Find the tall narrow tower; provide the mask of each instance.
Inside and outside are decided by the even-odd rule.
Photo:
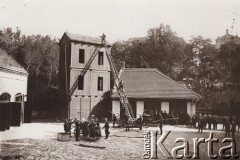
[[[65,94],[66,100],[66,106],[68,106],[68,114],[70,118],[86,119],[89,115],[94,106],[96,106],[103,98],[103,94],[110,90],[110,66],[107,58],[105,49],[103,48],[99,51],[95,58],[92,62],[85,75],[80,77],[80,74],[84,68],[97,47],[103,44],[102,43],[100,38],[94,38],[81,35],[77,35],[68,33],[64,33],[59,43],[60,48],[59,67],[59,88],[60,92]],[[76,80],[78,82],[76,90],[72,94],[70,99],[67,98],[70,90]],[[110,52],[111,45],[106,45],[109,47],[108,52]]]

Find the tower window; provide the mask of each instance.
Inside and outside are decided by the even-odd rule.
[[[103,52],[99,52],[98,57],[98,65],[103,65]]]
[[[79,49],[79,63],[84,63],[85,55],[85,50],[83,49]]]
[[[78,76],[78,90],[83,90],[84,86],[84,76]]]
[[[103,91],[103,77],[98,77],[98,91]]]

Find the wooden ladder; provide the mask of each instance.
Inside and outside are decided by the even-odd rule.
[[[105,49],[106,51],[106,53],[108,60],[109,61],[111,70],[114,77],[114,81],[118,91],[118,96],[119,94],[120,101],[125,110],[126,113],[129,118],[129,121],[132,122],[136,120],[133,113],[132,108],[124,91],[122,87],[121,89],[119,85],[120,81],[120,80],[118,76],[118,71],[117,71],[114,63],[111,56],[108,51],[109,50]]]

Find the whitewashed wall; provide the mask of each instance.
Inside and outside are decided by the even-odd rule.
[[[1,71],[0,69],[0,95],[6,92],[11,95],[11,100],[9,101],[14,102],[15,100],[15,98],[16,94],[20,93],[26,95],[27,95],[27,83],[28,79],[27,75],[21,75],[14,73],[10,73],[5,71]],[[26,102],[26,97],[25,100]]]

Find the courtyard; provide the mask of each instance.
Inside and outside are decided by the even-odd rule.
[[[130,132],[126,132],[123,128],[110,128],[110,136],[108,140],[104,139],[104,130],[102,130],[102,138],[97,141],[86,141],[81,137],[80,141],[76,142],[73,136],[69,142],[62,142],[57,140],[57,132],[63,132],[63,123],[32,123],[30,124],[24,124],[20,127],[13,127],[9,130],[4,132],[0,132],[0,159],[13,159],[44,160],[62,159],[75,160],[114,159],[144,159],[142,158],[144,147],[143,138],[143,134],[150,130],[151,131],[155,131],[159,129],[156,127],[144,127],[142,131],[135,128],[130,130]],[[204,133],[197,133],[197,129],[188,128],[184,126],[175,126],[165,125],[163,129],[166,131],[170,130],[171,132],[164,142],[167,149],[171,152],[172,147],[181,145],[175,143],[176,138],[186,138],[189,143],[190,153],[193,153],[193,142],[192,138],[209,138],[209,130],[204,130]],[[214,131],[213,136],[219,139],[219,143],[214,143],[214,154],[218,154],[218,149],[228,144],[222,144],[221,142],[224,137],[224,132],[220,130]],[[205,143],[200,145],[200,158],[208,159],[207,150],[207,143]],[[238,131],[236,136],[237,152],[239,154],[239,138],[240,136]],[[162,153],[158,149],[158,159],[167,159]]]

